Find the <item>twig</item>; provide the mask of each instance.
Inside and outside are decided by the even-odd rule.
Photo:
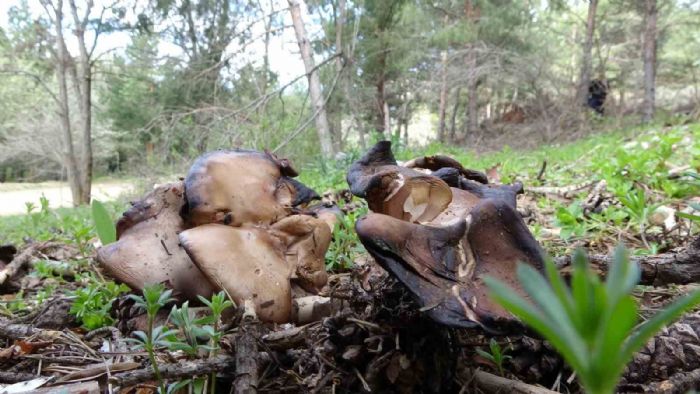
[[[0,271],[0,285],[4,284],[6,280],[15,276],[25,265],[29,263],[36,252],[47,248],[58,246],[60,244],[53,242],[46,242],[42,243],[36,243],[29,246],[20,253],[14,257],[12,261]]]
[[[200,376],[214,372],[220,372],[230,368],[235,364],[235,360],[234,356],[226,355],[222,355],[213,358],[204,360],[188,361],[172,364],[159,364],[160,371],[162,379],[172,379],[191,376]],[[113,384],[123,387],[129,387],[137,384],[155,380],[155,375],[153,370],[150,366],[146,368],[112,375],[109,380]]]
[[[487,392],[517,393],[518,394],[557,394],[555,392],[545,388],[532,385],[522,382],[501,377],[479,370],[475,370],[472,374],[475,385]]]

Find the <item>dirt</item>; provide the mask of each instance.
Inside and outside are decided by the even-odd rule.
[[[26,212],[26,202],[30,202],[34,203],[36,207],[40,207],[40,198],[43,194],[48,200],[52,208],[72,206],[72,199],[69,187],[66,183],[60,182],[44,182],[40,183],[0,183],[0,216],[7,215],[21,214]],[[92,194],[94,199],[103,200],[113,200],[126,193],[132,192],[135,189],[133,183],[126,181],[105,181],[93,183]]]

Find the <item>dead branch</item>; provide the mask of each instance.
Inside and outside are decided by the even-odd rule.
[[[14,324],[4,321],[0,321],[0,338],[5,338],[13,340],[24,338],[32,336],[36,336],[40,340],[52,340],[61,336],[61,332],[59,331],[40,329],[28,324]]]
[[[235,343],[235,349],[236,377],[233,386],[233,392],[237,394],[253,394],[257,392],[258,370],[258,355],[256,338],[258,329],[256,324],[257,318],[252,303],[246,300],[243,306],[244,308],[243,320]]]
[[[184,377],[205,375],[214,372],[220,372],[230,368],[235,364],[235,357],[228,355],[222,355],[213,358],[204,360],[188,361],[172,364],[159,364],[160,373],[163,379],[172,379]],[[112,384],[124,387],[132,386],[141,383],[155,380],[155,375],[152,368],[149,366],[146,368],[112,375],[109,380]]]
[[[27,381],[32,379],[36,377],[35,375],[30,373],[8,372],[4,371],[0,371],[0,382],[5,383],[15,383]]]
[[[656,382],[646,386],[644,392],[649,393],[669,394],[684,393],[692,389],[697,387],[697,384],[700,380],[700,368],[687,372],[680,372],[673,375],[666,380],[660,382]]]
[[[576,184],[567,186],[559,187],[541,186],[543,187],[527,187],[524,191],[539,194],[543,194],[556,195],[567,198],[571,196],[572,193],[579,191],[591,186],[595,182],[584,182]]]
[[[642,272],[640,284],[660,286],[671,284],[686,284],[700,281],[700,246],[700,237],[698,237],[683,248],[681,248],[662,254],[650,256],[634,256],[630,258],[640,266]],[[603,273],[607,272],[608,267],[612,261],[612,256],[606,255],[589,255],[588,257],[590,262]],[[555,259],[560,268],[566,269],[571,263],[571,256],[563,256]]]
[[[526,383],[497,376],[481,370],[475,370],[472,375],[474,379],[474,383],[481,389],[489,393],[506,393],[529,394],[555,394],[555,392],[542,387],[534,386]]]
[[[14,277],[23,267],[31,261],[35,253],[44,249],[59,246],[61,244],[54,242],[46,242],[42,243],[35,243],[29,246],[20,253],[14,257],[12,261],[0,271],[0,285],[3,285],[7,279]]]

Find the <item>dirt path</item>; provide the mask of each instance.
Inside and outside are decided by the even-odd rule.
[[[21,214],[26,212],[26,202],[31,202],[40,208],[40,198],[43,194],[49,201],[51,208],[64,207],[72,206],[72,200],[70,190],[66,183],[58,182],[43,182],[41,183],[0,183],[0,216],[5,215]],[[94,183],[92,187],[92,192],[93,198],[104,201],[116,199],[122,194],[133,190],[133,184],[125,181],[107,181]]]

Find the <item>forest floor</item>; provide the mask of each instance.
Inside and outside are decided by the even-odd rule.
[[[262,392],[521,392],[525,393],[580,392],[576,377],[547,342],[525,334],[493,337],[477,329],[454,330],[442,327],[424,317],[401,285],[370,260],[354,234],[354,221],[366,208],[363,201],[354,200],[345,207],[347,214],[337,227],[326,260],[332,278],[323,293],[332,297],[334,306],[328,318],[302,326],[261,324],[242,320],[241,311],[216,330],[220,338],[214,349],[191,335],[198,323],[181,324],[155,347],[157,364],[172,393],[183,387],[197,393],[216,376],[217,392],[226,392],[232,384],[252,385]],[[526,192],[518,197],[518,211],[547,253],[556,258],[563,273],[568,269],[566,258],[579,246],[588,252],[595,267],[604,272],[610,251],[623,242],[643,269],[642,282],[634,293],[642,306],[639,314],[644,318],[700,283],[700,174],[700,123],[671,126],[641,127],[593,136],[571,143],[518,153],[509,149],[486,155],[435,145],[419,150],[399,150],[396,157],[401,160],[441,152],[457,158],[465,167],[486,171],[494,183],[524,182]],[[115,284],[95,264],[95,247],[99,245],[88,207],[53,209],[55,201],[47,194],[50,204],[40,204],[28,214],[0,217],[0,245],[13,244],[19,252],[0,247],[0,385],[22,382],[28,387],[72,385],[70,391],[96,392],[120,387],[123,392],[153,392],[158,385],[146,352],[132,341],[135,327],[143,326],[143,318],[126,288]],[[697,387],[700,376],[700,312],[693,311],[653,338],[628,366],[620,391],[681,393]],[[301,180],[319,191],[337,192],[347,188],[344,178],[348,163],[358,156],[354,154],[334,168],[302,170]],[[497,362],[487,357],[492,339],[507,356]],[[113,219],[119,216],[126,206],[122,201],[106,204]],[[191,308],[192,312],[207,313],[207,308]],[[20,192],[0,189],[5,205],[5,193]]]

